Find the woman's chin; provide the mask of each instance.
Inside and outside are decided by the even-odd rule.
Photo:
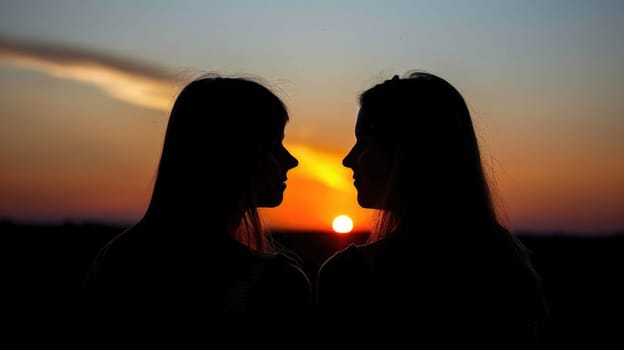
[[[278,206],[282,203],[283,199],[283,195],[280,194],[279,196],[276,196],[272,198],[266,198],[258,201],[258,207],[270,208],[274,208]]]

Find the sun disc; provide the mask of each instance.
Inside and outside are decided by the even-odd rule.
[[[350,233],[353,228],[353,222],[351,218],[349,216],[345,215],[340,215],[336,217],[335,217],[332,223],[332,227],[335,232],[338,233]]]

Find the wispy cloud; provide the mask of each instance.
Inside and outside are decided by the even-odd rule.
[[[14,41],[0,38],[0,60],[17,66],[26,69],[41,71],[60,78],[78,81],[97,87],[110,96],[132,104],[147,108],[161,110],[169,110],[175,96],[176,80],[173,74],[162,69],[133,61],[77,48],[56,46],[49,44]]]
[[[132,61],[77,48],[61,47],[38,43],[13,41],[0,38],[0,60],[27,69],[41,71],[62,79],[70,79],[97,87],[110,96],[141,107],[165,111],[170,111],[181,78],[162,69]],[[291,144],[287,146],[301,162],[297,170],[301,176],[317,181],[333,189],[345,192],[352,190],[349,170],[341,166],[341,157],[303,144]]]

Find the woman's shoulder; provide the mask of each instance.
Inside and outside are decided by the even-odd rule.
[[[323,263],[320,268],[321,271],[326,270],[331,270],[344,267],[343,266],[352,264],[352,262],[358,260],[357,258],[360,254],[358,246],[354,244],[351,244],[346,247],[342,249],[337,251],[327,258]]]
[[[143,250],[144,250],[147,244],[137,237],[142,235],[142,227],[135,225],[120,232],[114,236],[104,244],[100,248],[96,256],[96,263],[112,263],[118,261],[122,263],[127,260],[137,260],[137,255]]]
[[[352,271],[368,267],[374,256],[377,255],[382,245],[380,241],[375,243],[363,244],[359,245],[351,244],[344,248],[336,252],[324,261],[320,268],[319,273],[328,274],[340,273]]]
[[[261,309],[270,309],[275,310],[285,307],[297,307],[310,304],[312,296],[311,287],[311,283],[307,275],[301,266],[292,258],[280,253],[275,254],[267,254],[259,255],[257,260],[250,267],[246,278],[244,278],[246,284],[253,286],[255,306]],[[287,312],[285,309],[281,312]]]
[[[282,253],[276,253],[272,254],[265,254],[260,257],[256,263],[256,269],[262,271],[266,276],[271,277],[278,282],[285,283],[295,283],[309,285],[309,280],[301,264],[297,259]]]
[[[125,247],[127,244],[127,236],[128,228],[116,234],[101,245],[96,252],[95,257],[94,263],[100,264],[111,259],[115,259],[122,255],[122,252],[126,250]]]

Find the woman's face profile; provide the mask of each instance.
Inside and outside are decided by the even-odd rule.
[[[275,207],[282,203],[283,197],[283,193],[286,187],[287,172],[298,165],[298,160],[287,150],[283,144],[283,134],[273,139],[268,145],[260,148],[253,176],[256,192],[258,207]]]
[[[357,190],[357,197],[359,205],[364,208],[377,209],[383,209],[381,202],[388,190],[387,185],[390,174],[391,160],[383,149],[377,138],[373,137],[369,130],[370,120],[376,116],[363,107],[359,111],[355,130],[356,142],[349,152],[343,160],[343,165],[353,170],[354,185]]]

